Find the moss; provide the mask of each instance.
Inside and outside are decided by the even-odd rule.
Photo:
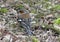
[[[54,20],[54,24],[56,24],[60,25],[60,18],[56,18],[58,19]]]
[[[38,42],[38,39],[36,37],[32,37],[32,42]]]
[[[0,13],[7,13],[8,12],[7,8],[1,8],[0,11]]]

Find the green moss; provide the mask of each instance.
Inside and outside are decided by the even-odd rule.
[[[55,20],[54,19],[54,24],[56,24],[60,25],[60,18],[59,18]]]
[[[32,37],[32,42],[38,42],[38,39],[36,37]]]
[[[60,5],[56,5],[54,6],[49,10],[54,11],[60,10]]]
[[[7,8],[1,8],[0,11],[0,13],[7,13],[8,12]]]
[[[21,8],[21,9],[25,7],[21,4],[17,7],[20,8]]]
[[[21,4],[20,4],[13,6],[17,9],[23,9],[25,7]]]
[[[60,10],[60,5],[55,5],[54,9],[59,10]]]

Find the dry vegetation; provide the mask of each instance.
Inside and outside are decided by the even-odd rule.
[[[0,0],[0,42],[60,42],[60,25],[59,27],[60,23],[60,1],[58,0]],[[18,15],[19,14],[19,10],[23,10],[23,11],[20,11],[21,15],[23,12],[24,11],[25,13],[26,14],[30,14],[32,22],[31,20],[31,28],[30,28],[32,32],[32,35],[28,35],[26,32],[25,28],[22,27],[20,23],[20,22],[17,21]],[[23,14],[24,19],[26,17],[26,18],[30,16],[26,16],[24,18],[24,16]],[[27,30],[29,30],[28,28]],[[28,25],[28,22],[27,23]]]

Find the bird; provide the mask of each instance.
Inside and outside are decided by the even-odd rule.
[[[29,14],[30,13],[26,10],[23,9],[19,11],[18,19],[17,20],[25,30],[28,35],[32,35],[31,24],[30,25],[31,19]],[[19,15],[20,15],[20,16],[19,17]]]

